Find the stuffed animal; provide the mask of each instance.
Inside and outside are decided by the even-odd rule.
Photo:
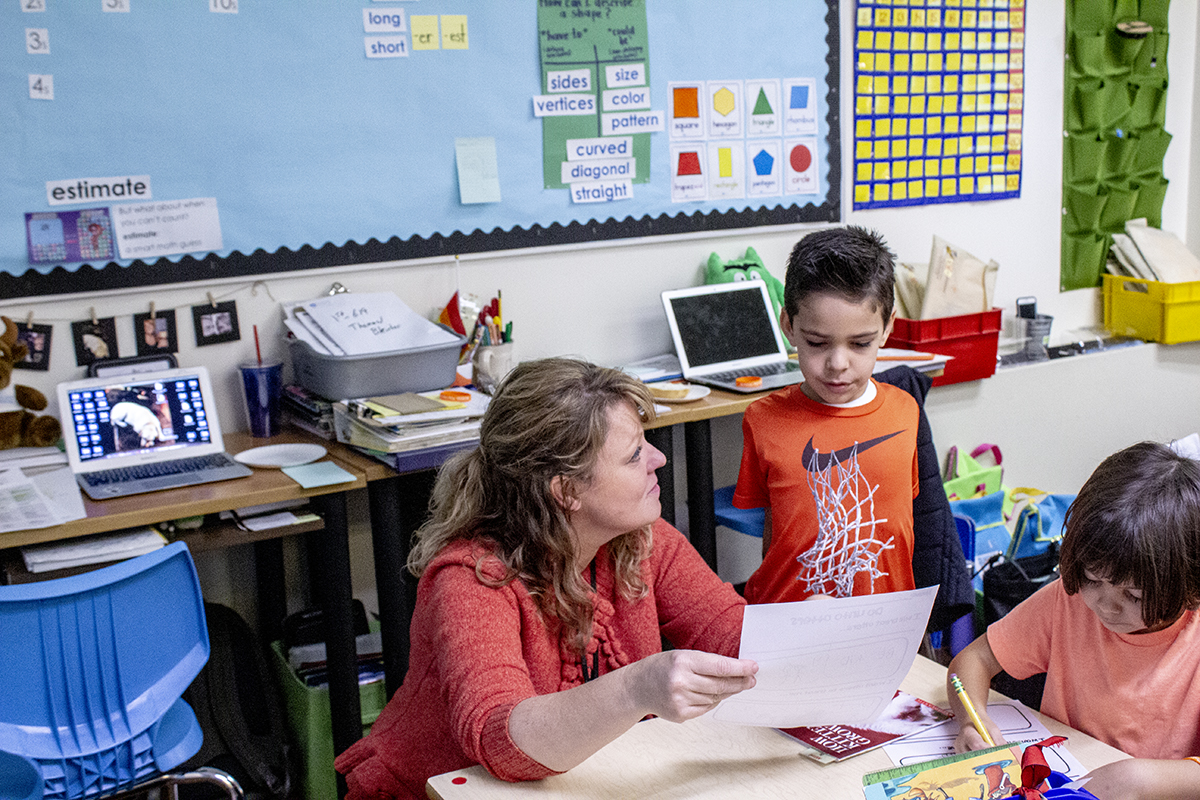
[[[47,399],[41,392],[28,386],[13,385],[17,408],[5,408],[0,411],[0,449],[29,446],[49,446],[57,442],[61,434],[61,426],[58,419],[50,415],[41,415],[33,413],[43,411],[47,405]],[[27,356],[27,346],[18,339],[16,325],[6,317],[0,317],[5,329],[0,336],[0,390],[9,386],[14,364]]]
[[[784,285],[768,271],[761,259],[753,248],[748,246],[744,258],[723,262],[715,252],[710,255],[706,269],[705,284],[714,284],[737,281],[759,279],[766,283],[768,292],[777,318],[782,308]]]

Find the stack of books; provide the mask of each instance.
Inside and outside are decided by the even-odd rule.
[[[24,546],[13,550],[6,550],[0,560],[0,584],[22,584],[79,574],[103,566],[154,551],[166,545],[168,540],[157,529],[146,527],[80,537],[66,541]]]
[[[284,387],[281,400],[281,411],[285,422],[293,426],[329,440],[335,439],[333,406],[332,401],[322,397],[299,385],[289,385]]]
[[[64,451],[54,446],[46,447],[18,447],[0,451],[0,469],[19,468],[28,477],[44,472],[68,466],[68,458]]]
[[[478,442],[480,423],[489,401],[488,396],[475,390],[457,389],[445,392],[411,393],[338,402],[333,405],[334,428],[338,441],[355,447],[399,470],[415,469],[434,466],[454,451],[474,446]]]
[[[300,680],[310,687],[328,687],[326,647],[324,641],[310,644],[291,646],[287,655],[289,665]],[[356,641],[358,672],[358,681],[360,686],[384,679],[382,635],[378,632],[357,635]]]

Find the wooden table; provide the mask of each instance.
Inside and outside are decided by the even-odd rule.
[[[286,610],[281,536],[303,533],[307,538],[309,577],[314,597],[325,614],[334,753],[339,753],[361,737],[362,730],[355,641],[353,633],[351,581],[345,492],[367,487],[367,475],[340,447],[301,432],[287,431],[269,439],[254,438],[243,432],[224,435],[225,448],[232,454],[267,444],[313,442],[326,445],[332,459],[356,477],[352,482],[305,489],[277,469],[257,469],[246,478],[97,501],[83,497],[86,517],[59,526],[0,534],[0,548],[55,541],[285,500],[310,499],[324,522],[271,529],[255,533],[244,532],[229,524],[179,535],[194,552],[244,543],[254,543],[261,633],[269,640],[279,638]]]
[[[518,798],[551,797],[566,800],[608,800],[612,798],[835,798],[845,800],[862,797],[862,775],[894,766],[881,748],[838,763],[822,765],[798,754],[798,748],[772,729],[727,725],[700,718],[679,725],[656,718],[639,723],[572,771],[540,781],[512,784],[493,778],[481,765],[436,776],[427,781],[427,795],[434,800],[514,800]],[[1068,749],[1089,769],[1126,757],[1124,753],[1038,713],[1050,732],[1069,736]],[[942,706],[948,706],[945,667],[919,656],[900,688]],[[1003,699],[993,691],[992,700]]]

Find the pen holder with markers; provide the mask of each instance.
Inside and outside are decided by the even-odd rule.
[[[490,395],[494,393],[496,387],[517,364],[516,350],[513,342],[481,346],[476,347],[472,358],[472,381],[476,388]]]
[[[518,364],[512,337],[512,321],[505,321],[502,309],[500,292],[481,310],[470,340],[472,371],[472,383],[484,393],[493,394],[498,384]]]

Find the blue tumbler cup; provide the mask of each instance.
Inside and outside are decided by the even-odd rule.
[[[265,363],[261,364],[244,364],[240,366],[251,436],[261,438],[274,436],[279,433],[281,428],[280,413],[280,402],[282,390],[282,363]]]

